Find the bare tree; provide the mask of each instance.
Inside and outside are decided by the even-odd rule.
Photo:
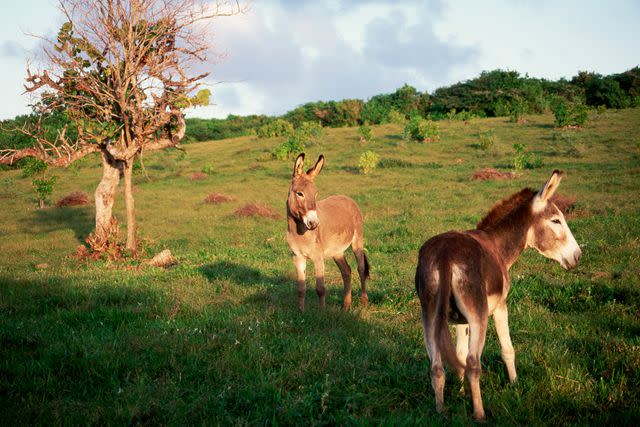
[[[12,163],[24,157],[35,157],[51,165],[65,167],[91,153],[100,153],[103,167],[102,178],[95,191],[96,217],[95,242],[103,242],[108,238],[114,225],[112,209],[119,180],[124,177],[127,220],[127,249],[135,253],[137,247],[135,210],[131,179],[134,159],[144,152],[178,146],[185,133],[184,107],[208,104],[210,93],[206,88],[197,92],[208,73],[195,74],[193,66],[206,61],[211,48],[206,24],[215,18],[243,13],[246,7],[235,1],[220,0],[207,3],[197,0],[59,0],[59,8],[66,19],[55,40],[46,40],[43,52],[45,60],[42,69],[34,73],[28,68],[25,89],[39,100],[34,106],[38,121],[19,130],[35,140],[33,147],[0,150],[0,163]],[[54,114],[64,114],[68,124],[53,134],[42,124]]]

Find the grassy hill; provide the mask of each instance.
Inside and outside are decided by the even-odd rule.
[[[400,125],[374,126],[375,142],[362,146],[356,127],[327,130],[322,142],[307,148],[308,160],[325,153],[326,166],[316,181],[321,197],[342,193],[357,200],[365,217],[365,245],[372,268],[369,309],[362,309],[354,279],[354,309],[341,312],[342,288],[340,274],[333,262],[327,262],[327,309],[320,312],[310,279],[305,313],[297,312],[294,269],[285,240],[285,201],[293,164],[268,158],[279,141],[246,137],[188,145],[185,154],[177,151],[145,155],[135,182],[139,227],[148,257],[168,247],[180,263],[168,270],[142,265],[135,260],[84,262],[70,256],[93,228],[92,205],[38,210],[30,181],[15,170],[0,173],[0,424],[84,424],[88,423],[143,424],[466,424],[471,423],[471,401],[457,392],[456,378],[449,372],[445,396],[447,416],[436,415],[413,283],[417,250],[428,237],[447,230],[472,228],[495,202],[524,187],[540,187],[555,167],[567,172],[559,193],[577,198],[568,222],[584,251],[580,266],[571,273],[529,249],[511,269],[513,284],[509,302],[511,331],[519,377],[517,384],[509,386],[495,331],[490,327],[483,359],[482,391],[489,420],[500,424],[631,424],[640,414],[640,109],[595,113],[585,130],[555,130],[552,116],[531,116],[525,124],[510,123],[504,118],[440,122],[441,139],[423,144],[404,142]],[[54,201],[73,191],[93,192],[101,174],[98,159],[88,157],[71,170],[59,170]],[[543,158],[544,167],[525,171],[515,180],[471,181],[472,172],[487,167],[510,170],[516,142]],[[233,213],[248,202],[267,205],[280,215],[279,219],[242,217]],[[357,173],[358,156],[370,148],[383,162],[370,176]],[[478,148],[479,133],[493,130],[497,143],[489,154]],[[230,203],[206,204],[203,199],[213,192],[235,197]],[[199,180],[189,179],[206,165],[215,172]],[[116,217],[124,219],[123,200],[117,201]]]

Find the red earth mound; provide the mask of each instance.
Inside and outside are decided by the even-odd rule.
[[[250,203],[245,205],[242,207],[237,209],[234,214],[241,217],[261,217],[274,219],[278,219],[280,216],[269,207],[265,205],[255,204]]]
[[[85,205],[88,204],[88,197],[86,193],[78,191],[69,194],[61,199],[56,203],[56,207]]]
[[[495,169],[490,168],[486,168],[481,170],[474,172],[472,179],[481,181],[488,180],[494,180],[513,179],[520,175],[513,172],[501,172]]]
[[[230,202],[235,200],[235,198],[231,196],[226,195],[219,193],[211,193],[204,199],[205,203],[214,204],[225,203]]]

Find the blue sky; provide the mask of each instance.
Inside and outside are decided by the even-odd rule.
[[[228,114],[280,114],[308,101],[353,98],[366,99],[376,94],[390,92],[407,83],[430,93],[438,87],[475,77],[483,70],[502,68],[548,79],[569,78],[581,69],[605,74],[621,72],[640,64],[640,1],[562,1],[540,0],[482,1],[460,0],[453,2],[434,0],[411,1],[359,0],[254,0],[248,14],[214,21],[211,42],[225,58],[202,66],[212,74],[209,80],[214,105],[189,112],[190,117],[224,117]],[[0,120],[28,112],[29,97],[22,95],[27,58],[35,58],[39,41],[26,33],[48,36],[55,34],[62,21],[54,0],[4,0],[0,20],[0,82],[3,101],[0,105]]]

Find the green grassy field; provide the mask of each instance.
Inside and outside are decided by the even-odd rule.
[[[368,309],[362,309],[355,279],[353,310],[341,312],[342,290],[340,274],[333,261],[327,262],[327,310],[321,311],[310,279],[305,313],[298,313],[294,269],[285,240],[285,202],[293,163],[267,159],[279,141],[249,137],[187,145],[185,155],[177,151],[145,155],[145,172],[135,176],[136,200],[140,232],[147,257],[167,247],[181,261],[169,270],[141,265],[136,260],[85,262],[70,257],[93,228],[92,206],[38,209],[30,181],[17,171],[0,171],[0,424],[84,424],[365,425],[471,424],[470,398],[458,395],[455,376],[449,373],[445,393],[446,415],[436,415],[413,280],[418,249],[428,237],[450,229],[471,229],[495,202],[524,187],[540,187],[556,167],[567,173],[558,192],[577,198],[568,222],[584,251],[580,266],[571,272],[528,249],[511,269],[510,322],[519,377],[517,384],[509,385],[492,322],[483,357],[482,392],[489,422],[503,425],[632,424],[640,415],[640,109],[593,114],[590,124],[582,130],[554,130],[552,116],[532,116],[526,124],[509,123],[505,118],[440,123],[441,139],[423,144],[404,142],[400,125],[373,127],[375,142],[361,146],[357,128],[327,130],[322,142],[307,148],[308,160],[324,152],[327,164],[316,181],[321,197],[342,193],[357,200],[365,217],[365,245],[372,268]],[[514,143],[522,143],[545,160],[542,168],[524,171],[515,181],[471,181],[472,172],[484,167],[511,168]],[[93,193],[101,172],[97,158],[87,158],[72,170],[59,171],[54,200],[74,191]],[[269,205],[282,216],[278,220],[235,216],[233,211],[249,202]],[[367,149],[377,152],[384,164],[368,176],[359,174],[356,168],[360,154]],[[498,143],[490,154],[478,149],[478,134],[493,128]],[[204,197],[213,192],[234,196],[236,201],[217,205],[205,204]],[[215,173],[195,182],[188,178],[210,163]],[[118,199],[116,215],[123,220],[123,201]]]

